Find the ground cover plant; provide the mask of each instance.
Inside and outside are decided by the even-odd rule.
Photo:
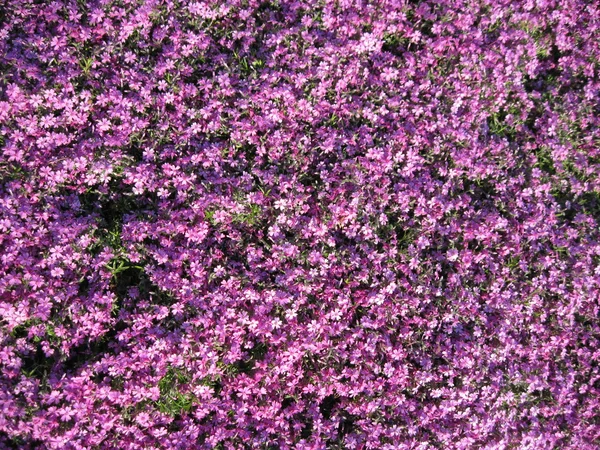
[[[353,1],[349,0],[257,1],[96,0],[60,1],[6,0],[0,3],[0,449],[562,449],[600,449],[600,95],[600,4],[590,0]]]

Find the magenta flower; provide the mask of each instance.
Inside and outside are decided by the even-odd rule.
[[[85,2],[5,1],[0,33],[0,448],[39,449],[509,449],[600,449],[599,303],[600,293],[600,44],[598,4],[584,0],[371,2],[106,0]]]

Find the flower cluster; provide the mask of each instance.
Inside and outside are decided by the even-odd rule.
[[[591,450],[600,448],[600,4],[583,0],[362,0],[197,0],[7,0],[0,21],[0,447],[10,449],[385,449]]]

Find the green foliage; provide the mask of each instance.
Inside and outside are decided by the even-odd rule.
[[[79,61],[79,65],[85,77],[88,77],[94,61],[92,57],[84,57]]]
[[[519,263],[520,261],[518,257],[509,257],[507,263],[508,266],[511,271],[512,271],[519,267]]]
[[[155,404],[162,413],[174,416],[190,411],[197,400],[193,394],[184,392],[186,386],[190,381],[190,377],[181,369],[171,367],[159,382],[158,386],[160,390],[160,397]]]
[[[577,202],[581,207],[584,213],[585,214],[591,216],[600,224],[600,192],[596,191],[591,191],[583,194],[577,199]]]
[[[382,49],[393,54],[398,54],[401,48],[406,47],[409,41],[408,39],[404,37],[399,34],[385,33],[383,39],[383,44]]]
[[[507,121],[508,113],[517,116],[518,112],[515,106],[508,111],[501,109],[497,112],[491,114],[488,118],[488,126],[491,134],[498,137],[505,138],[510,142],[515,142],[517,135],[517,131],[516,127],[524,122],[515,118],[510,125]]]
[[[238,69],[243,78],[246,78],[252,76],[257,76],[258,72],[265,67],[266,64],[264,60],[257,58],[251,60],[249,56],[241,56],[236,52],[232,55],[237,63]]]
[[[216,212],[216,209],[209,208],[211,209],[205,209],[204,214],[205,220],[211,224],[212,226],[216,225],[216,222],[214,217]]]
[[[27,174],[22,166],[14,163],[5,163],[0,160],[0,183],[6,183],[12,181],[19,180],[23,180]],[[3,145],[3,140],[0,134],[0,149]]]
[[[112,275],[113,279],[118,279],[118,275],[122,273],[131,269],[141,270],[145,269],[141,266],[131,264],[128,260],[120,258],[114,258],[104,267],[108,268]]]
[[[556,172],[553,161],[552,156],[548,148],[543,147],[536,149],[535,154],[537,160],[534,166],[538,168],[542,171],[547,173],[553,176]]]
[[[251,203],[248,206],[246,211],[242,213],[237,213],[232,216],[232,221],[235,223],[242,223],[250,226],[254,226],[260,222],[261,214],[261,209],[260,205]]]

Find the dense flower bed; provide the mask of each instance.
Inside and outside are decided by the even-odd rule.
[[[24,449],[562,449],[600,449],[600,134],[600,4],[584,0],[380,1],[209,1],[143,0],[59,1],[5,0],[0,33],[0,447]]]

